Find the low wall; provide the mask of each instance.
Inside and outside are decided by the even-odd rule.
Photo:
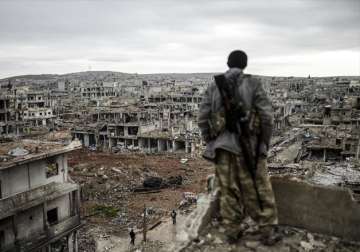
[[[306,229],[310,231],[336,236],[348,240],[360,241],[360,204],[353,200],[349,191],[338,187],[329,187],[312,185],[305,182],[273,177],[272,182],[277,204],[279,216],[279,223],[282,224]]]
[[[328,235],[340,237],[345,240],[354,241],[360,241],[360,203],[354,202],[349,191],[338,187],[330,187],[314,185],[302,181],[292,180],[288,178],[272,177],[271,179],[275,195],[278,210],[279,220],[279,224],[291,226],[305,229],[311,232],[320,233]],[[213,191],[212,195],[206,195],[202,196],[196,209],[187,219],[186,229],[182,230],[184,233],[184,240],[176,244],[172,251],[181,251],[195,238],[202,232],[218,210],[217,195]]]

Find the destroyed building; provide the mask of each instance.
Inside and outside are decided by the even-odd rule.
[[[143,81],[142,85],[132,90],[126,90],[129,92],[137,92],[136,100],[123,99],[124,102],[120,104],[110,97],[106,99],[93,97],[88,108],[88,112],[79,116],[87,125],[79,125],[72,128],[72,133],[74,137],[79,139],[87,147],[92,146],[98,149],[109,150],[115,152],[122,150],[149,152],[168,152],[180,151],[192,153],[200,142],[200,136],[196,126],[196,112],[202,99],[198,89],[187,85],[176,87],[177,91],[175,91],[174,83],[162,85],[158,83],[151,87],[148,82]]]
[[[80,88],[81,86],[81,97],[85,99],[90,99],[108,97],[112,97],[116,95],[115,88],[117,87],[117,83],[105,82],[96,82],[92,83],[81,83]]]
[[[81,147],[79,143],[73,142],[69,145],[28,140],[14,142],[2,143],[0,147],[0,250],[5,252],[10,251],[57,251],[61,250],[77,252],[77,231],[81,226],[79,206],[80,208],[79,187],[68,176],[67,154]]]
[[[17,136],[23,133],[24,123],[22,116],[21,109],[22,111],[21,105],[18,105],[16,98],[13,93],[7,90],[0,89],[0,138],[8,138]]]
[[[142,75],[105,72],[95,73],[89,72],[72,74],[40,81],[32,80],[14,80],[14,87],[9,90],[6,86],[0,97],[0,116],[1,126],[8,125],[8,132],[4,126],[1,134],[9,136],[28,137],[50,141],[62,139],[63,143],[77,139],[85,148],[71,155],[70,162],[74,168],[71,173],[75,181],[82,185],[86,216],[96,213],[106,216],[104,211],[111,210],[110,219],[105,218],[106,225],[100,225],[100,237],[107,237],[104,230],[110,230],[112,223],[122,223],[115,228],[125,228],[139,222],[139,202],[147,201],[151,205],[159,199],[159,216],[166,219],[163,208],[177,208],[180,202],[168,202],[168,195],[183,192],[195,177],[199,177],[194,191],[188,190],[196,198],[203,187],[198,171],[211,171],[191,165],[195,160],[199,160],[204,147],[197,125],[197,116],[202,94],[212,80],[213,74],[186,75],[176,74]],[[352,199],[360,199],[359,143],[360,106],[359,78],[307,78],[258,76],[272,101],[274,113],[274,132],[268,159],[269,171],[272,177],[289,178],[309,184],[332,186],[337,190],[342,189],[350,190]],[[176,177],[181,173],[182,183],[167,189],[161,187],[147,191],[140,186],[150,177],[167,181],[169,171],[174,173],[169,177]],[[74,241],[73,236],[65,234],[53,246],[61,243],[70,248],[68,240]],[[137,206],[130,218],[124,199],[134,198],[129,206]],[[55,192],[72,183],[67,179],[55,182],[67,185],[55,185]],[[29,187],[18,193],[30,196],[34,187]],[[50,145],[44,160],[51,159],[50,151],[56,146]],[[82,250],[87,251],[86,239],[81,238]],[[10,160],[11,155],[4,151],[5,159]],[[7,216],[4,223],[11,222],[13,217]],[[11,233],[10,238],[6,235],[2,241],[16,237]],[[4,176],[9,169],[3,169],[0,176]],[[161,222],[153,216],[154,225]],[[74,187],[68,195],[79,191]],[[2,180],[2,190],[8,185]],[[39,187],[49,187],[45,181]],[[35,148],[28,156],[37,153]],[[148,167],[158,167],[155,172]],[[90,233],[85,229],[84,237]],[[40,206],[30,206],[36,210]],[[50,230],[52,225],[44,226]],[[71,218],[71,213],[64,220]]]
[[[9,97],[5,95],[1,95],[0,98],[0,134],[3,135],[8,135],[11,131],[12,133],[12,129],[11,125],[9,125],[11,121],[10,119],[11,115],[10,110],[10,99]]]
[[[51,99],[50,95],[45,92],[36,92],[27,92],[25,96],[26,98],[20,102],[20,103],[23,108],[23,119],[27,126],[34,127],[34,126],[39,127],[39,126],[53,128],[53,125],[55,116],[53,112],[53,107],[54,107],[51,103]]]

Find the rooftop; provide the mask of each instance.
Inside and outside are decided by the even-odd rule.
[[[0,148],[0,170],[10,168],[14,166],[45,158],[79,149],[82,147],[80,141],[73,141],[68,145],[63,143],[55,142],[43,141],[24,139],[20,140],[11,142],[1,143]]]

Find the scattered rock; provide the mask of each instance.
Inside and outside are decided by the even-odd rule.
[[[112,168],[111,169],[111,170],[117,173],[122,174],[122,171],[114,167]]]
[[[246,240],[245,245],[247,248],[255,249],[260,245],[260,241],[247,241]]]
[[[186,158],[182,158],[180,161],[180,163],[184,164],[188,162],[188,159]]]
[[[301,241],[300,244],[302,248],[306,251],[311,251],[313,249],[313,245],[310,243],[309,242]]]
[[[315,247],[324,248],[327,246],[323,243],[324,242],[314,240],[313,244]]]
[[[225,233],[226,229],[225,231],[225,228],[221,227],[217,230],[221,233]]]
[[[216,244],[223,244],[223,241],[218,237],[215,238],[213,243]]]
[[[20,147],[16,147],[16,148],[9,151],[8,154],[9,155],[16,157],[23,156],[25,156],[29,154],[29,151],[25,149]]]
[[[311,233],[307,233],[307,237],[310,243],[312,243],[314,241],[314,237]]]
[[[177,175],[179,176],[172,176],[167,179],[167,184],[170,185],[182,185],[183,179],[181,175]]]

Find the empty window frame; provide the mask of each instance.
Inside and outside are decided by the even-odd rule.
[[[341,145],[341,139],[336,139],[336,145]]]
[[[345,144],[345,151],[350,151],[351,149],[351,144]]]
[[[49,224],[49,225],[53,225],[58,223],[58,210],[57,208],[53,208],[53,209],[47,211],[47,220]]]
[[[55,176],[59,174],[59,166],[57,162],[56,163],[55,159],[48,159],[46,165],[46,178],[49,178]]]

